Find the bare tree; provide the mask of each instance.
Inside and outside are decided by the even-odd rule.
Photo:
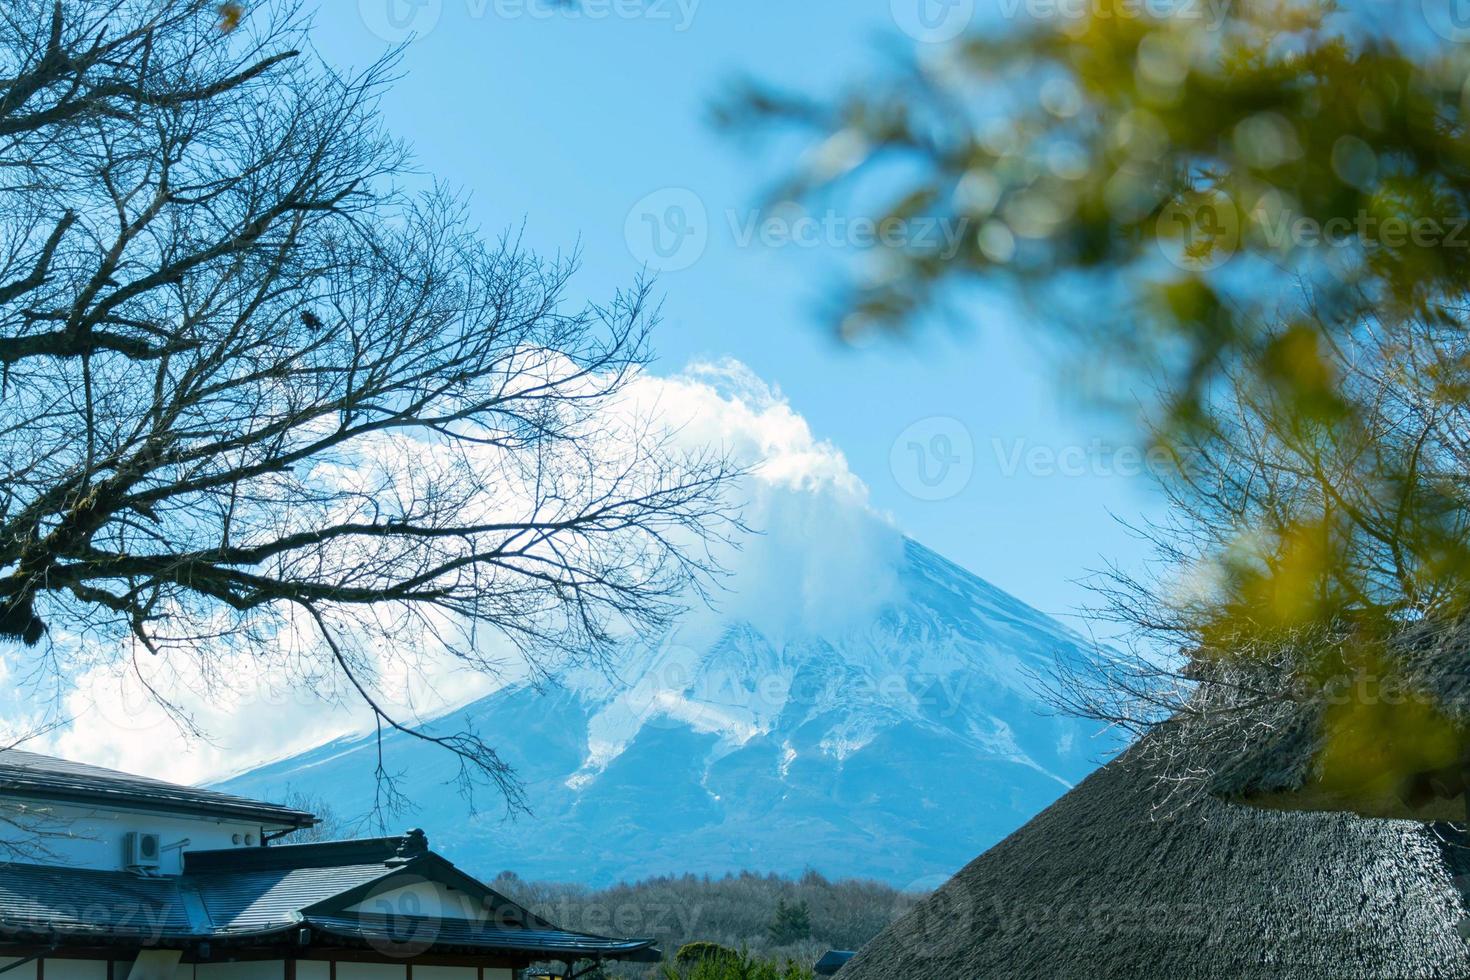
[[[0,798],[0,863],[56,860],[57,854],[52,845],[58,840],[75,839],[76,833],[71,822],[59,816],[51,805],[39,801]],[[0,736],[0,755],[48,733],[54,724]]]
[[[353,827],[340,816],[330,802],[323,796],[289,786],[280,802],[283,806],[315,815],[316,821],[313,826],[292,831],[284,842],[290,844],[304,844],[346,839],[352,835]]]
[[[467,223],[462,204],[444,190],[407,191],[408,153],[381,128],[374,102],[391,76],[391,60],[345,78],[306,55],[306,25],[289,3],[258,4],[238,26],[201,0],[15,0],[0,12],[0,538],[0,634],[41,648],[61,671],[95,657],[182,658],[207,678],[227,651],[248,651],[263,671],[344,690],[366,702],[381,732],[397,728],[458,754],[464,783],[487,778],[520,806],[514,775],[477,733],[432,730],[396,717],[375,684],[374,666],[434,645],[479,671],[500,667],[483,642],[491,632],[507,639],[536,672],[568,659],[605,659],[621,630],[658,630],[715,569],[706,544],[739,528],[722,492],[732,471],[722,455],[679,452],[666,431],[633,411],[626,391],[648,359],[647,335],[656,317],[644,283],[602,305],[571,306],[565,296],[574,261],[537,259],[508,237],[488,244]],[[183,726],[191,720],[171,691],[153,692]]]
[[[1094,582],[1103,603],[1094,612],[1128,629],[1124,650],[1100,650],[1091,664],[1062,663],[1052,693],[1061,708],[1139,734],[1152,731],[1147,750],[1187,797],[1203,786],[1213,763],[1288,720],[1295,704],[1362,682],[1413,684],[1390,664],[1427,630],[1464,620],[1470,588],[1470,509],[1465,473],[1470,472],[1469,344],[1454,317],[1408,321],[1365,321],[1352,337],[1329,342],[1327,329],[1300,323],[1275,328],[1297,346],[1309,343],[1360,412],[1334,411],[1329,404],[1306,411],[1279,403],[1299,393],[1257,380],[1272,369],[1253,364],[1227,375],[1229,383],[1212,389],[1213,423],[1180,443],[1177,464],[1161,476],[1170,511],[1165,522],[1137,528],[1156,547],[1154,569],[1142,577],[1114,567]]]

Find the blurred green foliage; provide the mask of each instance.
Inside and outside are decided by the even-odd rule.
[[[586,932],[656,938],[668,961],[685,968],[695,953],[744,950],[752,959],[812,965],[826,950],[860,948],[923,899],[927,893],[901,890],[879,882],[855,880],[832,881],[811,870],[795,878],[745,872],[720,876],[689,875],[660,877],[596,890],[578,885],[526,881],[507,871],[494,879],[493,888],[565,928]],[[811,936],[788,945],[774,945],[768,928],[782,903],[808,908]],[[661,976],[662,965],[618,964],[608,968],[609,975],[644,978]]]
[[[741,954],[737,950],[714,942],[704,941],[693,941],[680,947],[675,956],[675,963],[682,967],[692,966],[707,960],[737,961]]]
[[[883,222],[942,220],[967,231],[953,254],[910,234],[875,246],[839,300],[835,328],[842,337],[911,332],[958,286],[977,283],[1003,291],[1064,337],[1078,363],[1114,362],[1148,385],[1143,426],[1174,466],[1158,475],[1174,507],[1165,523],[1144,529],[1159,546],[1160,565],[1142,580],[1119,573],[1103,581],[1107,611],[1135,629],[1143,650],[1121,670],[1111,662],[1103,691],[1076,696],[1075,707],[1141,730],[1192,709],[1201,679],[1234,684],[1239,696],[1211,702],[1211,711],[1319,690],[1353,676],[1396,670],[1390,639],[1418,620],[1459,621],[1470,597],[1470,412],[1470,347],[1465,330],[1470,266],[1470,46],[1443,41],[1416,4],[1405,4],[1398,27],[1368,31],[1336,3],[1283,0],[1229,3],[1219,21],[1120,0],[1090,0],[1086,14],[986,29],[821,101],[750,84],[718,107],[719,122],[739,131],[797,128],[813,137],[810,150],[771,195],[777,207],[835,203]],[[1393,768],[1438,764],[1464,741],[1437,710],[1407,713],[1351,701],[1331,712],[1327,777],[1351,781],[1371,744],[1375,780],[1400,778]],[[1155,656],[1161,646],[1183,652],[1183,668]]]
[[[680,963],[664,966],[662,976],[667,980],[813,980],[812,970],[787,959],[784,963],[752,958],[748,953],[740,952],[731,957],[707,957],[691,963]]]

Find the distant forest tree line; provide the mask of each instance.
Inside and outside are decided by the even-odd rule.
[[[675,977],[705,980],[734,976],[765,977],[787,979],[787,960],[799,967],[799,976],[809,976],[812,964],[828,949],[858,949],[925,896],[869,880],[830,880],[811,869],[797,878],[747,872],[719,877],[692,875],[658,877],[598,890],[579,885],[525,881],[512,872],[503,872],[491,883],[495,889],[569,929],[657,937],[666,962],[656,966],[621,965],[619,977],[665,977],[664,967],[673,968]],[[675,962],[676,953],[693,943],[715,944],[745,957],[745,973],[724,973],[691,961]]]

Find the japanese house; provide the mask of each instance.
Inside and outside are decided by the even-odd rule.
[[[0,980],[513,980],[534,963],[559,962],[570,976],[612,960],[657,961],[653,940],[611,938],[563,930],[484,885],[432,850],[425,833],[415,830],[398,837],[292,844],[291,835],[314,825],[314,815],[299,810],[134,776],[12,749],[0,755]]]

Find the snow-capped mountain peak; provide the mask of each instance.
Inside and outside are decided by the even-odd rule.
[[[453,762],[428,747],[395,736],[386,747],[391,764],[407,773],[402,788],[435,826],[435,843],[458,862],[486,873],[512,867],[524,876],[602,882],[651,874],[752,869],[794,872],[811,865],[829,874],[874,876],[902,884],[951,871],[1054,799],[1091,769],[1102,749],[1079,722],[1047,715],[1033,693],[1036,678],[1059,657],[1077,656],[1086,642],[1066,627],[912,541],[900,540],[879,602],[844,620],[783,621],[778,628],[738,614],[692,616],[654,643],[630,642],[612,672],[577,668],[548,690],[511,685],[441,720],[446,729],[469,723],[495,740],[526,781],[535,813],[506,828],[496,815],[472,815],[449,784]],[[268,796],[295,787],[326,796],[341,818],[367,810],[372,792],[371,741],[342,740],[231,780],[229,789]]]

